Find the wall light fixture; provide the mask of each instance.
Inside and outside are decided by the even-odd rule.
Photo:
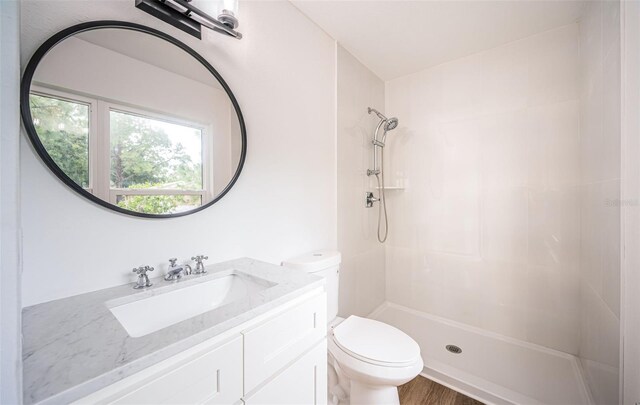
[[[135,0],[135,6],[140,9],[190,34],[201,40],[201,27],[203,26],[219,33],[239,39],[242,39],[242,34],[235,29],[238,27],[238,4],[237,0]]]

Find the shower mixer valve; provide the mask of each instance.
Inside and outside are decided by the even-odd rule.
[[[367,192],[365,193],[366,197],[366,208],[372,208],[374,203],[381,200],[378,198],[374,197],[373,192]]]

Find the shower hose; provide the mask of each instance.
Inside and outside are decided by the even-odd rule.
[[[376,177],[378,185],[380,199],[379,200],[378,225],[377,233],[378,241],[383,244],[386,240],[388,235],[388,221],[386,205],[385,187],[384,178],[384,149],[382,146],[380,149],[380,169],[379,173],[376,173]],[[384,214],[384,234],[382,234],[381,229],[382,217]]]

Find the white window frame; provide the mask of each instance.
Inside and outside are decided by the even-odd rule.
[[[85,96],[69,92],[33,85],[30,93],[45,97],[55,98],[71,102],[89,105],[89,187],[84,189],[99,198],[116,206],[117,196],[126,195],[199,195],[201,199],[201,206],[206,204],[213,199],[214,186],[212,173],[213,147],[211,139],[212,126],[176,117],[166,113],[156,112],[120,103]],[[189,127],[200,130],[202,146],[201,150],[202,190],[156,189],[112,188],[110,184],[110,114],[111,110],[123,113]],[[98,136],[102,133],[106,136]]]
[[[35,85],[31,86],[30,94],[33,94],[44,97],[53,98],[78,104],[83,104],[89,106],[89,113],[88,154],[89,186],[85,190],[91,194],[95,194],[95,190],[97,178],[96,163],[98,159],[98,149],[94,146],[97,144],[98,132],[98,107],[97,109],[98,100],[83,96]]]
[[[192,128],[201,131],[201,139],[202,145],[201,149],[202,177],[203,188],[199,190],[155,189],[113,188],[110,187],[110,177],[107,175],[107,184],[102,186],[105,197],[112,204],[116,204],[117,196],[124,195],[199,195],[203,205],[210,201],[208,197],[211,193],[207,187],[212,176],[208,176],[210,161],[206,156],[209,149],[209,135],[210,131],[206,126],[189,121],[146,110],[117,103],[102,101],[98,101],[99,116],[104,118],[101,123],[101,132],[110,135],[110,112],[114,111],[122,113],[165,122]],[[110,159],[103,164],[103,170],[107,170],[107,174],[110,172]],[[110,141],[110,137],[103,137],[105,143]],[[107,146],[110,152],[110,143]]]

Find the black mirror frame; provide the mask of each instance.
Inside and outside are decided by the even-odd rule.
[[[52,172],[69,187],[82,196],[101,206],[120,213],[137,217],[152,218],[171,218],[189,215],[204,210],[218,201],[229,192],[236,182],[243,168],[246,157],[247,147],[246,126],[237,100],[229,87],[222,77],[209,62],[189,46],[165,33],[146,26],[130,22],[111,20],[101,20],[88,22],[75,25],[58,32],[45,41],[36,51],[27,64],[21,83],[20,98],[20,106],[23,123],[30,140],[37,153]],[[202,64],[218,81],[229,97],[239,120],[242,140],[241,154],[236,172],[227,186],[211,201],[206,204],[192,210],[173,214],[149,214],[126,210],[103,200],[86,191],[63,172],[50,156],[41,142],[34,126],[29,104],[29,98],[32,80],[38,65],[44,56],[59,43],[73,35],[83,32],[103,28],[117,28],[131,30],[149,34],[164,40],[182,49]]]

